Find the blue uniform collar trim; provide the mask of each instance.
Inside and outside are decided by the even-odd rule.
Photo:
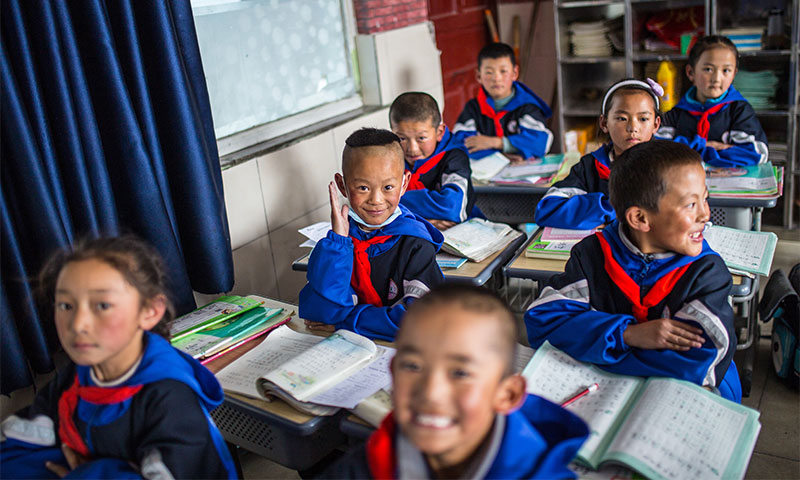
[[[731,85],[725,93],[716,99],[710,99],[701,104],[696,98],[696,92],[697,88],[693,86],[689,89],[674,108],[678,108],[684,110],[697,112],[698,111],[702,112],[722,102],[745,101],[747,100]]]
[[[526,104],[534,104],[540,109],[546,118],[552,117],[552,110],[545,102],[526,86],[522,83],[515,81],[513,84],[513,98],[501,109],[507,111],[512,111]],[[486,98],[487,102],[493,109],[497,110],[495,107],[495,100],[486,92]]]
[[[610,168],[611,164],[610,152],[613,148],[613,144],[609,142],[608,144],[605,144],[591,153],[594,158],[601,163],[606,166]]]
[[[411,212],[408,208],[400,203],[401,215],[389,224],[377,230],[367,232],[359,228],[357,223],[353,219],[349,219],[350,229],[349,235],[359,240],[367,240],[377,236],[387,235],[398,236],[404,235],[416,237],[432,242],[439,250],[444,240],[443,234],[424,219]],[[370,246],[370,252],[376,249],[380,252],[386,251],[392,247],[396,241],[396,239],[383,243]]]
[[[622,225],[616,220],[603,230],[603,235],[608,242],[614,257],[626,273],[639,285],[647,287],[651,286],[663,276],[675,269],[691,263],[708,254],[716,254],[708,245],[704,239],[703,248],[699,255],[693,257],[669,252],[656,254],[644,254],[631,241],[625,234]]]

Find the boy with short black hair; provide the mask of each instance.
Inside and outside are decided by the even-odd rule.
[[[406,192],[401,199],[401,204],[442,230],[464,221],[471,215],[475,202],[475,196],[471,181],[471,171],[466,150],[456,142],[454,137],[442,121],[437,102],[432,96],[422,92],[406,92],[397,97],[391,105],[389,114],[392,131],[399,137],[403,148],[407,170],[411,175]]]
[[[519,76],[519,70],[513,50],[509,45],[502,43],[494,43],[486,46],[479,53],[478,58],[477,79],[481,86],[476,98],[469,100],[461,113],[453,130],[458,142],[467,148],[470,158],[479,159],[499,151],[512,158],[525,159],[532,157],[543,157],[550,149],[553,139],[553,133],[543,123],[553,114],[549,106],[526,86],[517,80]]]
[[[449,284],[438,287],[412,305],[396,338],[397,353],[392,361],[394,411],[382,423],[365,445],[350,452],[325,474],[333,478],[568,478],[576,476],[566,468],[588,435],[588,429],[582,420],[559,406],[537,396],[526,394],[525,378],[513,371],[517,339],[515,318],[505,303],[489,290],[465,285]]]
[[[564,273],[553,278],[525,315],[529,343],[535,348],[547,341],[579,360],[597,364],[612,372],[640,376],[662,376],[683,379],[712,389],[718,388],[722,396],[737,402],[741,401],[741,385],[732,360],[736,344],[732,310],[727,298],[733,281],[721,257],[702,239],[709,216],[705,175],[700,156],[688,146],[664,140],[652,140],[630,148],[613,163],[609,183],[610,199],[618,218],[602,231],[581,241],[573,248]]]
[[[342,158],[342,174],[337,173],[329,186],[332,227],[325,238],[317,243],[309,260],[306,285],[300,293],[299,313],[310,329],[329,331],[344,328],[369,337],[392,341],[409,303],[443,281],[443,276],[434,258],[443,240],[442,234],[429,223],[398,203],[408,184],[410,174],[404,171],[403,152],[398,137],[390,131],[364,127],[348,137]],[[350,202],[340,207],[337,188]]]

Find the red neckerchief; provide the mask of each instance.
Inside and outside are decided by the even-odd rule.
[[[391,479],[395,478],[396,466],[396,460],[393,448],[393,443],[395,431],[395,423],[393,419],[393,413],[389,413],[381,423],[380,427],[368,438],[366,445],[366,455],[369,468],[372,478],[379,479]]]
[[[697,134],[702,138],[707,140],[710,127],[710,123],[708,119],[709,116],[715,114],[719,111],[726,105],[734,102],[730,101],[728,102],[722,102],[704,111],[705,112],[686,110],[692,115],[699,118],[697,126]]]
[[[500,137],[504,136],[502,125],[500,122],[501,118],[508,112],[504,111],[496,112],[488,103],[484,88],[479,88],[477,99],[481,113],[486,116],[487,116],[493,120],[495,128],[495,136]]]
[[[371,281],[371,266],[367,252],[367,248],[372,245],[383,243],[392,238],[392,234],[391,235],[376,236],[368,240],[361,240],[351,237],[354,245],[354,257],[353,270],[351,280],[351,284],[358,296],[360,303],[370,304],[379,307],[383,306],[380,298]]]
[[[610,168],[604,164],[600,162],[596,157],[595,159],[595,166],[598,173],[600,179],[608,180],[610,173]]]
[[[90,456],[88,447],[81,436],[76,427],[73,418],[79,398],[93,404],[104,405],[120,403],[130,398],[140,391],[143,385],[116,387],[102,387],[80,386],[77,374],[74,382],[68,389],[62,393],[58,403],[59,427],[59,436],[62,442],[78,453],[84,456]]]
[[[422,164],[416,172],[412,173],[408,185],[407,190],[415,190],[426,189],[425,185],[419,180],[421,176],[428,172],[436,166],[446,153],[446,151],[442,151],[438,155],[433,156]]]
[[[649,309],[659,303],[670,293],[691,263],[676,268],[664,275],[654,284],[642,300],[639,285],[629,276],[613,256],[610,245],[601,232],[596,233],[604,255],[604,266],[607,273],[613,282],[623,293],[632,304],[634,316],[638,323],[646,322]]]

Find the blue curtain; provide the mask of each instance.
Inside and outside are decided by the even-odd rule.
[[[179,314],[195,308],[192,289],[205,293],[229,291],[233,285],[233,265],[218,156],[207,90],[189,0],[51,0],[2,0],[0,14],[0,82],[1,107],[0,167],[2,227],[2,280],[0,340],[2,371],[0,390],[4,393],[32,384],[32,374],[53,370],[52,354],[59,346],[51,318],[41,318],[32,294],[32,280],[52,252],[86,236],[134,233],[154,244],[165,259],[170,276],[170,286]]]

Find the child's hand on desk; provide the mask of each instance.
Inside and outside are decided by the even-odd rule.
[[[650,320],[643,323],[629,325],[623,333],[623,340],[628,346],[646,349],[667,349],[679,351],[686,351],[692,348],[702,347],[704,340],[701,329],[673,319],[662,318],[655,320]]]
[[[331,208],[331,224],[333,232],[339,235],[346,237],[349,235],[349,228],[348,213],[349,207],[345,205],[340,206],[336,184],[332,181],[329,185],[329,197]]]
[[[436,228],[441,231],[446,230],[456,225],[456,222],[449,221],[445,220],[431,219],[427,220]]]
[[[499,137],[476,134],[476,135],[465,138],[464,143],[470,153],[476,152],[477,151],[490,149],[501,150],[503,146],[502,138]]]
[[[308,320],[304,320],[305,325],[308,330],[323,332],[332,333],[336,330],[334,325],[328,324],[321,322],[317,322]]]
[[[54,473],[61,478],[65,477],[67,475],[73,470],[82,464],[87,462],[88,459],[76,452],[65,444],[62,444],[62,451],[68,463],[68,467],[52,462],[46,462],[46,468]]]
[[[510,161],[512,165],[524,164],[526,159],[521,155],[519,154],[510,153],[503,153],[503,155],[507,157]]]
[[[708,141],[707,140],[706,145],[715,149],[719,151],[720,150],[724,150],[728,148],[732,147],[732,144],[726,144],[721,142],[715,141]]]

